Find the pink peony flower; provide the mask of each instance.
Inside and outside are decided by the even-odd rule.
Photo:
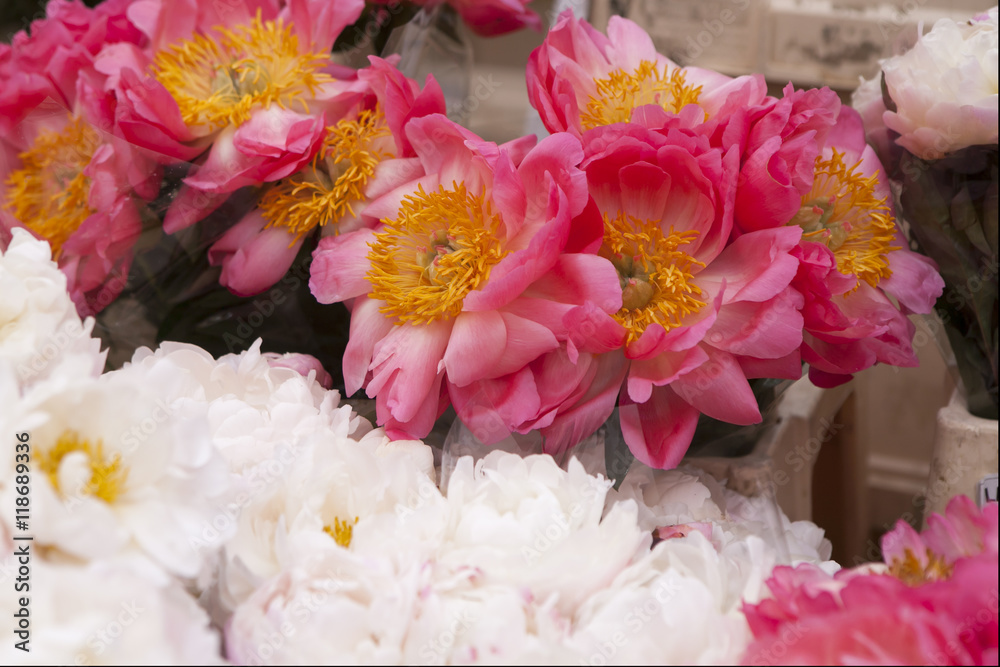
[[[344,377],[348,394],[363,386],[376,401],[378,420],[394,436],[417,439],[426,435],[448,402],[448,389],[510,374],[559,346],[566,301],[601,301],[603,294],[576,294],[574,288],[615,285],[611,266],[596,256],[583,253],[561,255],[571,235],[572,223],[587,203],[585,176],[576,166],[582,157],[579,141],[566,134],[551,135],[529,151],[524,141],[500,147],[482,140],[439,114],[411,120],[405,131],[426,175],[371,201],[365,213],[383,221],[376,229],[362,229],[323,239],[313,257],[311,290],[321,303],[353,300],[350,338],[344,357]],[[522,418],[533,406],[521,403],[511,421]],[[592,276],[579,286],[564,274]]]
[[[92,11],[78,3],[52,2],[47,6],[48,18],[33,22],[30,33],[18,33],[12,50],[5,52],[7,68],[0,69],[0,89],[17,97],[11,103],[14,114],[2,113],[2,125],[13,128],[0,139],[5,158],[0,166],[1,187],[0,242],[7,238],[12,227],[23,227],[51,244],[53,256],[67,276],[70,294],[81,316],[94,315],[110,303],[125,287],[132,247],[141,229],[137,201],[156,197],[160,177],[155,165],[136,153],[127,143],[112,135],[115,99],[103,91],[104,78],[93,68],[93,56],[107,39],[134,45],[142,36],[124,19],[125,3],[114,1]]]
[[[813,185],[816,160],[826,143],[827,137],[834,126],[841,106],[839,97],[829,89],[797,90],[789,83],[781,99],[769,98],[750,114],[746,143],[742,154],[740,175],[736,198],[735,223],[740,231],[750,231],[772,227],[790,221],[802,206],[802,197]]]
[[[866,143],[859,113],[844,106],[821,154],[816,158],[812,186],[802,196],[800,209],[787,224],[802,227],[804,234],[797,254],[801,264],[793,286],[805,296],[805,331],[802,351],[803,361],[810,364],[810,378],[820,386],[832,386],[850,379],[850,375],[880,362],[898,366],[914,366],[918,363],[911,345],[915,327],[906,315],[913,313],[929,313],[945,286],[932,260],[910,250],[894,218],[888,181],[875,153]]]
[[[363,214],[370,198],[379,196],[423,174],[420,164],[404,132],[405,125],[413,118],[446,111],[443,94],[432,77],[422,92],[416,82],[406,78],[389,62],[373,57],[371,66],[358,72],[358,79],[368,86],[369,92],[361,108],[325,129],[320,149],[306,168],[276,182],[261,192],[257,206],[213,244],[209,252],[210,263],[224,267],[219,281],[237,295],[250,296],[266,290],[287,272],[307,235],[320,228],[325,235],[334,235],[362,227],[373,227],[377,220]],[[168,232],[174,230],[176,220],[169,213],[164,225]]]
[[[224,201],[225,195],[245,186],[280,180],[308,165],[321,146],[325,125],[343,116],[359,99],[359,82],[336,77],[328,53],[338,33],[357,18],[363,7],[361,0],[331,3],[314,0],[293,1],[286,4],[249,2],[205,3],[188,0],[166,3],[161,0],[143,0],[130,6],[129,16],[151,40],[148,50],[122,44],[102,51],[96,66],[106,75],[119,100],[117,124],[124,138],[158,155],[165,162],[198,160],[168,216],[169,228],[175,230],[202,218]]]
[[[589,132],[585,138],[586,168],[593,198],[604,219],[604,243],[600,252],[616,269],[622,294],[622,309],[613,316],[625,332],[620,358],[629,368],[620,396],[620,417],[625,440],[638,460],[657,468],[674,468],[686,451],[701,413],[734,424],[754,424],[762,419],[747,377],[798,377],[801,373],[797,350],[801,342],[801,295],[787,287],[799,264],[792,255],[801,233],[789,227],[745,234],[727,245],[731,230],[738,160],[736,146],[725,153],[710,146],[707,138],[678,130],[655,133],[635,125],[619,125]]]
[[[550,132],[568,131],[578,135],[589,129],[614,123],[640,121],[651,127],[661,127],[667,118],[679,117],[687,127],[714,120],[711,131],[723,131],[717,127],[720,120],[741,109],[759,104],[766,96],[766,83],[761,75],[732,78],[713,71],[695,67],[681,67],[657,52],[649,35],[632,21],[614,16],[610,19],[606,36],[568,11],[561,15],[541,46],[530,55],[527,71],[528,98]]]
[[[458,11],[465,23],[477,33],[484,36],[496,36],[527,27],[538,30],[542,27],[540,17],[528,7],[530,0],[446,0]]]
[[[46,4],[46,16],[32,22],[28,30],[16,33],[9,44],[0,45],[0,113],[0,134],[8,138],[14,128],[47,98],[66,108],[73,108],[77,95],[77,83],[79,70],[92,68],[95,55],[107,44],[122,43],[141,45],[146,39],[127,18],[125,12],[131,0],[107,0],[92,10],[77,0],[52,0]]]
[[[961,495],[950,502],[944,516],[932,515],[923,534],[918,534],[902,521],[882,539],[883,552],[890,564],[887,572],[872,565],[838,572],[832,577],[813,565],[776,568],[767,583],[772,596],[755,605],[744,604],[744,612],[755,639],[742,659],[744,664],[936,664],[995,665],[998,645],[997,586],[997,503],[990,503],[980,512],[969,499]]]

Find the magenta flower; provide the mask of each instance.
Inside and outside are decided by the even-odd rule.
[[[767,583],[772,596],[754,605],[744,604],[744,612],[755,639],[742,660],[744,664],[929,664],[996,665],[998,645],[997,586],[997,504],[993,501],[980,512],[968,498],[959,495],[949,503],[944,516],[934,515],[928,520],[929,528],[920,535],[902,521],[882,539],[883,552],[889,564],[887,570],[876,565],[841,571],[832,576],[811,565],[776,568]]]
[[[550,132],[568,131],[578,135],[589,129],[609,124],[634,121],[656,128],[662,126],[666,118],[679,117],[688,128],[712,120],[714,131],[719,122],[738,110],[759,104],[766,97],[766,85],[761,75],[732,78],[713,71],[695,67],[681,67],[657,52],[648,34],[632,21],[612,16],[605,36],[567,10],[562,14],[541,45],[530,56],[527,70],[528,98]]]
[[[224,234],[209,250],[210,263],[224,267],[219,281],[237,295],[250,296],[266,290],[287,272],[307,235],[318,229],[325,235],[334,235],[377,224],[377,220],[364,214],[370,198],[386,193],[422,174],[422,170],[403,129],[411,119],[445,111],[444,95],[432,77],[423,91],[386,61],[373,57],[371,66],[358,72],[358,78],[369,89],[361,107],[324,130],[319,150],[305,168],[265,187],[260,194],[257,207]],[[170,214],[164,226],[172,231]]]
[[[612,268],[593,254],[564,255],[574,218],[582,212],[587,201],[585,176],[576,166],[582,157],[579,141],[566,134],[551,135],[529,151],[525,141],[499,147],[484,141],[439,114],[411,120],[405,132],[423,168],[423,176],[372,201],[365,213],[383,221],[376,229],[362,229],[323,239],[314,256],[310,286],[320,303],[353,300],[350,338],[344,357],[344,377],[348,394],[364,386],[377,405],[378,422],[399,437],[424,437],[448,402],[448,389],[510,374],[559,346],[565,309],[560,303],[563,270],[595,274],[588,284],[614,285]]]

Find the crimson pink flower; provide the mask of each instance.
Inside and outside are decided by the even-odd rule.
[[[364,214],[369,198],[381,195],[422,174],[422,168],[404,132],[405,125],[413,118],[446,111],[443,94],[432,77],[423,90],[386,61],[373,57],[371,67],[358,71],[358,79],[368,86],[368,92],[360,108],[325,129],[320,149],[304,169],[265,187],[260,194],[257,206],[213,244],[209,252],[210,263],[224,267],[219,281],[237,295],[250,296],[266,290],[287,272],[307,235],[320,228],[325,236],[345,233],[364,226],[371,227],[378,221]],[[172,232],[170,215],[164,225]]]
[[[590,276],[583,286],[614,287],[613,269],[598,257],[584,253],[564,254],[574,221],[588,201],[584,174],[576,166],[583,155],[578,140],[566,134],[551,135],[533,148],[523,141],[497,148],[438,114],[410,120],[406,133],[426,174],[370,203],[366,213],[383,221],[376,227],[323,238],[314,256],[310,287],[322,304],[353,299],[350,338],[344,357],[344,378],[348,394],[363,386],[376,401],[378,420],[390,434],[410,438],[424,437],[448,402],[448,386],[463,387],[480,380],[509,375],[560,345],[559,335],[564,329],[560,297],[579,298],[565,274]],[[605,297],[599,293],[577,299],[600,301]]]
[[[681,67],[657,52],[649,35],[640,27],[629,20],[614,16],[608,22],[607,37],[567,10],[561,15],[540,46],[530,56],[527,70],[528,98],[550,132],[567,131],[577,134],[602,125],[640,120],[652,127],[660,127],[666,117],[681,116],[686,126],[702,124],[708,119],[719,120],[740,109],[759,104],[766,97],[766,83],[761,75],[732,78],[713,71],[695,67]]]
[[[934,514],[928,521],[929,528],[920,535],[902,521],[881,540],[890,567],[866,566],[829,575],[812,564],[776,568],[767,583],[772,596],[754,605],[744,604],[744,612],[755,639],[743,657],[744,665],[790,664],[933,664],[992,665],[997,663],[998,637],[997,592],[997,503],[990,503],[980,512],[969,499],[961,495],[950,502],[944,516]]]

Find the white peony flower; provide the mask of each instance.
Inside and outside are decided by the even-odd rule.
[[[584,657],[580,664],[736,664],[752,636],[739,607],[739,598],[730,594],[734,587],[731,577],[740,577],[740,570],[761,567],[752,561],[738,562],[716,550],[700,533],[696,532],[687,537],[662,541],[641,559],[622,572],[611,584],[588,599],[575,617],[572,644]]]
[[[901,55],[881,62],[886,86],[897,110],[884,112],[885,126],[900,134],[897,143],[919,157],[928,160],[938,159],[949,153],[971,145],[998,144],[998,14],[994,7],[987,15],[971,22],[958,23],[946,18],[937,21],[931,31],[921,37],[913,48]]]
[[[35,239],[26,229],[14,228],[8,249],[0,251],[0,362],[7,362],[13,369],[23,387],[33,384],[60,372],[69,374],[99,375],[104,366],[106,353],[100,351],[100,341],[91,336],[95,321],[91,317],[82,322],[67,292],[67,280],[51,257],[51,250],[47,242]]]
[[[15,408],[19,417],[14,429],[30,433],[31,518],[28,525],[37,545],[85,562],[129,552],[141,553],[171,573],[187,577],[195,576],[203,566],[200,554],[190,545],[190,539],[213,512],[215,500],[227,489],[228,477],[223,460],[211,446],[204,421],[179,418],[167,405],[145,391],[143,384],[118,375],[95,379],[85,378],[40,384],[30,389]],[[0,466],[0,505],[14,507],[13,443],[4,446],[5,457]],[[0,516],[0,521],[12,521],[12,513]]]
[[[117,560],[79,564],[54,564],[40,558],[33,543],[29,590],[18,594],[11,584],[0,598],[0,612],[9,624],[21,611],[22,596],[27,600],[28,629],[23,637],[6,631],[0,649],[0,665],[95,665],[156,664],[167,665],[222,664],[219,633],[209,627],[207,615],[178,583],[158,570],[133,561]],[[18,569],[13,555],[0,559],[0,572]],[[16,643],[28,638],[28,652],[20,651]]]
[[[379,428],[357,441],[342,434],[321,431],[302,441],[296,450],[283,450],[277,457],[259,466],[229,507],[237,531],[225,546],[218,582],[218,599],[223,612],[231,610],[250,596],[257,587],[296,561],[298,554],[347,549],[391,562],[395,558],[429,557],[432,547],[440,542],[446,519],[443,497],[426,471],[433,468],[433,457],[429,447],[417,442],[391,442]]]
[[[572,459],[566,471],[558,467],[550,455],[523,457],[495,450],[474,465],[470,457],[461,458],[449,481],[447,498],[452,510],[451,528],[438,563],[450,568],[472,567],[481,572],[484,585],[503,585],[525,590],[542,604],[554,597],[556,610],[568,617],[588,596],[608,585],[638,552],[648,548],[652,537],[637,526],[635,503],[621,502],[604,513],[605,496],[612,482],[588,474],[577,460]]]
[[[314,372],[304,377],[295,369],[273,365],[261,352],[259,338],[249,350],[237,355],[226,355],[217,360],[197,346],[181,343],[165,342],[154,352],[146,348],[137,350],[131,363],[109,375],[124,374],[143,378],[167,404],[180,411],[205,411],[212,439],[228,462],[232,471],[244,476],[253,475],[256,467],[279,456],[278,448],[295,449],[301,439],[321,431],[330,433],[335,437],[360,436],[372,428],[370,423],[354,414],[349,405],[340,405],[340,393],[327,390],[317,381]]]

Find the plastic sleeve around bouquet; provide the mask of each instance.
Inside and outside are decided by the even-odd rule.
[[[253,297],[238,297],[218,282],[222,267],[210,265],[208,248],[257,204],[258,188],[244,188],[233,193],[220,207],[194,226],[166,235],[161,222],[169,205],[177,195],[187,167],[168,168],[158,198],[145,207],[143,230],[135,249],[127,283],[120,297],[97,316],[97,331],[110,347],[109,367],[121,366],[139,346],[152,346],[166,340],[194,343],[216,356],[244,351],[261,337],[262,351],[309,354],[321,360],[333,375],[333,387],[343,390],[340,363],[347,341],[349,314],[343,305],[321,306],[309,291],[309,269],[317,239],[307,238],[286,274],[270,288]]]
[[[997,283],[998,148],[994,145],[969,147],[934,161],[926,161],[904,150],[900,156],[896,177],[901,215],[909,223],[910,233],[918,251],[932,258],[938,265],[946,284],[944,293],[935,306],[952,349],[971,414],[988,419],[997,419],[998,288]]]

